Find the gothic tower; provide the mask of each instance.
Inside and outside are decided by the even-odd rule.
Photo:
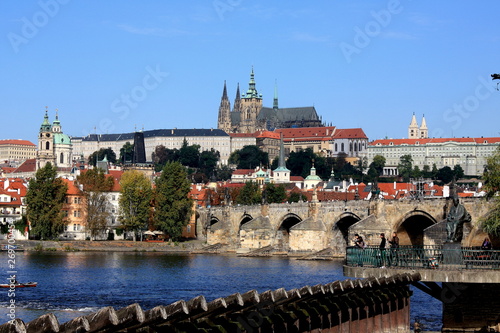
[[[415,115],[415,113],[413,113],[413,114],[410,125],[409,124],[408,131],[408,138],[411,139],[418,139],[419,137],[419,128]]]
[[[224,81],[223,95],[222,96],[220,105],[219,109],[218,120],[218,129],[220,129],[228,133],[231,131],[231,114],[230,103],[227,94],[226,81]]]
[[[233,112],[241,112],[241,96],[240,91],[239,84],[238,82],[237,88],[236,95],[233,108]]]
[[[420,138],[428,138],[428,130],[425,119],[425,115],[423,115],[422,120],[422,122],[419,130],[420,132]]]
[[[47,107],[46,109],[44,119],[39,130],[38,143],[37,159],[36,168],[37,170],[44,167],[49,161],[54,167],[55,163],[55,158],[53,148],[52,125],[49,123]]]
[[[242,133],[252,133],[260,129],[257,124],[257,116],[262,108],[262,95],[259,95],[256,89],[255,84],[253,66],[250,77],[249,86],[247,92],[243,96],[241,103],[241,116],[239,132]]]

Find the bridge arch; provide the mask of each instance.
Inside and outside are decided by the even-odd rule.
[[[426,212],[421,210],[414,210],[405,214],[400,221],[396,226],[395,230],[398,234],[400,241],[400,245],[424,245],[424,235],[423,231],[428,227],[432,226],[438,222],[433,216]],[[390,238],[390,235],[387,236]]]
[[[335,252],[340,253],[345,253],[345,247],[351,245],[348,237],[348,231],[351,226],[362,219],[359,216],[351,212],[343,212],[337,219],[332,228],[332,238],[330,242],[331,246]]]
[[[291,228],[302,221],[301,217],[293,213],[289,213],[284,216],[281,220],[276,231],[275,243],[275,247],[279,250],[288,251],[290,247],[289,245],[290,237],[290,228]]]
[[[241,229],[241,226],[246,223],[251,221],[254,218],[249,214],[245,213],[241,218],[239,224],[239,229]]]

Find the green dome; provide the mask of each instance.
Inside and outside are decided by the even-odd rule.
[[[71,144],[71,140],[68,135],[61,133],[54,133],[53,139],[53,143],[56,144],[66,144],[70,145]]]

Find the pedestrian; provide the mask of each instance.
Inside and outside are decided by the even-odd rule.
[[[484,250],[491,250],[492,248],[491,242],[490,241],[488,237],[486,237],[483,242],[481,246],[481,249]]]
[[[389,242],[391,250],[390,256],[390,260],[389,265],[397,266],[398,262],[398,257],[397,250],[399,247],[399,237],[398,237],[396,232],[393,232],[392,237],[388,242]]]
[[[378,267],[385,268],[384,261],[385,263],[385,256],[386,240],[385,235],[386,234],[382,233],[380,235],[381,240],[379,246],[379,252],[378,256],[379,258],[378,263]]]
[[[363,239],[359,234],[355,234],[354,242],[356,251],[357,251],[357,262],[358,266],[362,267],[363,265],[363,251],[362,251],[366,246],[366,244]]]

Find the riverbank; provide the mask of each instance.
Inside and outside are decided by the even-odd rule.
[[[135,241],[58,241],[18,240],[15,245],[21,245],[22,249],[26,251],[59,251],[66,252],[89,251],[107,251],[128,252],[189,252],[199,250],[206,246],[206,242],[199,240],[193,240],[182,242],[157,242]]]

